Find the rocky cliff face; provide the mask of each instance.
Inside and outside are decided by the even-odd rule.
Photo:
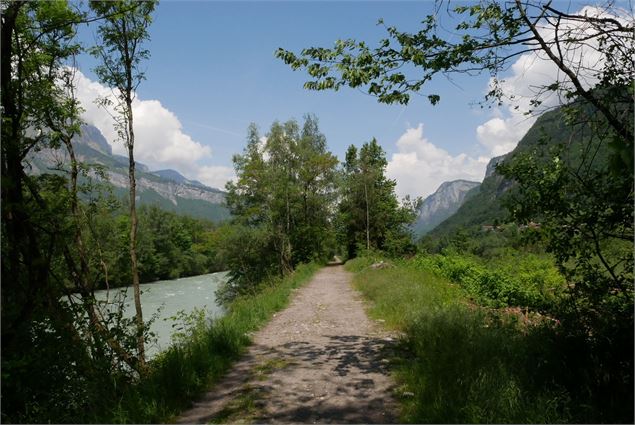
[[[139,173],[136,180],[137,186],[137,191],[142,193],[150,190],[169,201],[177,207],[179,198],[194,200],[199,200],[215,204],[223,204],[225,197],[224,192],[205,186],[197,186],[186,183],[181,183],[150,175],[152,173]],[[128,175],[113,171],[108,171],[109,181],[115,186],[128,190]]]
[[[485,178],[489,177],[494,174],[497,165],[507,158],[509,154],[505,154],[500,156],[492,158],[489,162],[486,168],[486,171]]]
[[[112,148],[100,131],[95,127],[91,125],[84,125],[81,130],[81,134],[75,137],[75,143],[88,146],[106,155],[112,155]]]
[[[428,232],[456,212],[463,203],[468,192],[481,184],[481,183],[463,180],[455,180],[457,181],[445,182],[438,188],[436,192],[426,198],[423,203],[420,213],[414,228],[415,234],[422,235]]]
[[[151,173],[146,165],[137,162],[136,167],[137,171],[136,175],[138,200],[140,204],[155,204],[165,209],[202,218],[218,221],[227,218],[229,214],[227,209],[224,205],[225,197],[225,192],[204,185],[197,181],[189,180],[174,170],[162,170]],[[117,194],[122,195],[128,190],[128,161],[127,157],[112,154],[111,147],[96,127],[88,125],[82,127],[82,132],[74,141],[74,147],[79,160],[88,164],[96,164],[103,167],[110,184],[114,187]],[[69,159],[64,149],[44,149],[27,158],[28,164],[27,168],[32,174],[57,173],[68,167]]]

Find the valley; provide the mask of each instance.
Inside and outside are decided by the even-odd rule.
[[[622,1],[549,2],[545,0],[457,2],[287,2],[29,1],[3,0],[0,6],[1,218],[2,423],[634,423],[635,335],[634,79],[633,11]]]

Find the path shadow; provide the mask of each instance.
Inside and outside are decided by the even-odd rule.
[[[394,340],[354,335],[344,336],[324,336],[325,344],[319,344],[302,341],[290,342],[274,348],[259,346],[253,347],[259,352],[271,358],[283,358],[289,360],[288,365],[282,373],[286,375],[292,374],[299,378],[292,386],[273,375],[270,383],[264,383],[258,395],[266,399],[275,391],[275,400],[269,398],[269,413],[257,418],[256,422],[327,423],[389,423],[396,422],[396,405],[391,395],[394,388],[386,387],[385,383],[378,385],[377,379],[389,376],[391,359],[395,356],[396,344]],[[298,388],[314,388],[317,381],[320,388],[329,388],[331,392],[320,394],[298,391]],[[325,371],[318,376],[311,371]]]
[[[364,337],[356,335],[344,336],[338,335],[336,336],[325,336],[327,342],[323,345],[318,345],[304,341],[295,341],[286,343],[275,349],[268,348],[272,354],[290,356],[294,358],[299,362],[309,363],[317,367],[329,362],[330,363],[336,362],[335,370],[339,376],[346,376],[354,369],[358,373],[375,373],[388,374],[387,360],[393,357],[396,345],[394,340],[390,339],[371,337]]]

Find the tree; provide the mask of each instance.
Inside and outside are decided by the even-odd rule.
[[[134,146],[135,141],[133,105],[136,90],[145,76],[141,68],[142,60],[149,58],[149,51],[141,46],[149,37],[148,28],[151,23],[151,16],[157,1],[137,1],[125,0],[116,2],[106,1],[94,1],[90,3],[92,9],[106,18],[98,27],[99,44],[93,50],[93,54],[102,61],[94,70],[102,82],[115,90],[114,108],[116,113],[114,126],[120,139],[128,149],[129,167],[130,231],[130,245],[129,249],[131,261],[132,282],[134,290],[137,329],[138,361],[141,369],[145,368],[144,325],[140,296],[139,278],[136,243],[138,222],[136,210],[136,192]],[[104,106],[113,106],[113,101],[108,98],[102,100]]]
[[[125,344],[116,339],[96,307],[92,293],[94,276],[90,270],[88,251],[83,247],[85,226],[78,197],[78,176],[82,171],[70,143],[80,129],[79,107],[73,91],[73,58],[81,49],[74,38],[77,25],[89,19],[64,1],[48,2],[3,2],[2,7],[1,91],[2,115],[2,318],[3,420],[39,422],[57,418],[61,421],[68,420],[87,399],[88,377],[98,386],[101,368],[118,369],[122,361],[133,365]],[[63,174],[43,174],[37,177],[27,173],[32,152],[46,148],[58,149],[63,145],[72,159],[68,178]],[[80,293],[79,297],[70,297],[73,292]]]
[[[24,369],[35,366],[30,372],[37,375],[37,364],[53,351],[56,344],[47,344],[45,335],[36,325],[38,321],[46,320],[50,323],[49,334],[68,344],[78,344],[64,354],[74,358],[78,365],[87,365],[88,352],[73,324],[73,312],[58,301],[63,293],[63,286],[50,275],[61,246],[65,243],[64,194],[52,203],[46,193],[46,187],[64,187],[59,179],[37,179],[26,174],[26,157],[33,150],[59,143],[46,126],[46,109],[52,106],[60,106],[55,80],[62,65],[77,49],[73,41],[74,27],[66,24],[78,16],[64,4],[2,2],[1,51],[0,64],[1,68],[2,140],[1,146],[2,270],[2,366],[3,422],[8,417],[17,419],[24,418],[31,404],[29,398],[37,398],[38,392],[29,385],[29,379]],[[53,379],[40,378],[42,391],[46,391],[60,376],[52,372]],[[60,407],[50,403],[52,411]],[[66,367],[61,373],[70,372]]]
[[[230,252],[227,262],[235,265],[232,269],[235,281],[242,281],[243,286],[252,287],[268,276],[288,274],[297,264],[325,257],[331,232],[337,160],[326,148],[326,139],[319,131],[317,118],[307,114],[302,129],[294,119],[285,123],[273,122],[265,141],[261,140],[255,125],[250,125],[248,132],[248,143],[242,155],[235,155],[233,160],[238,180],[228,183],[227,204],[239,229],[230,234],[248,248],[241,252]],[[246,263],[250,263],[261,272],[253,273],[252,267]]]
[[[274,227],[271,208],[273,186],[269,182],[269,169],[256,125],[252,123],[248,129],[247,144],[242,155],[234,155],[233,162],[237,177],[236,182],[228,182],[226,186],[227,191],[226,202],[232,214],[234,226],[222,233],[226,242],[221,254],[231,273],[230,285],[232,289],[222,298],[228,300],[247,290],[251,289],[270,276],[281,273],[280,264],[281,253],[278,246],[274,246]]]
[[[33,177],[27,175],[24,162],[28,154],[33,150],[48,146],[59,146],[59,140],[47,126],[47,109],[52,108],[62,108],[56,83],[59,71],[67,59],[77,52],[78,46],[73,42],[74,26],[69,24],[79,16],[64,4],[43,4],[12,2],[2,2],[2,58],[1,87],[2,117],[2,258],[2,272],[5,284],[2,292],[3,312],[2,329],[3,347],[10,349],[19,336],[29,326],[36,311],[45,309],[52,291],[49,285],[50,269],[53,252],[50,247],[57,244],[59,229],[52,223],[41,228],[38,221],[48,208],[40,194],[38,184]]]
[[[393,244],[393,249],[400,250],[394,244],[397,240],[410,241],[411,237],[406,227],[417,217],[415,211],[419,208],[420,200],[411,203],[408,197],[401,207],[394,192],[396,182],[386,178],[385,173],[387,162],[384,151],[374,138],[370,142],[366,143],[358,150],[353,144],[348,148],[343,168],[343,178],[339,208],[340,218],[340,238],[347,248],[348,257],[355,256],[360,245],[368,250],[372,248],[384,250]]]
[[[292,236],[292,242],[295,247],[294,258],[294,263],[307,262],[325,255],[333,233],[328,230],[332,228],[333,209],[336,193],[336,168],[338,161],[336,157],[327,150],[326,139],[319,129],[317,117],[309,114],[304,116],[304,121],[298,142],[295,146],[295,155],[298,159],[297,170],[297,182],[300,200],[296,207],[295,220],[297,229]]]
[[[274,240],[279,256],[281,274],[285,275],[291,272],[293,268],[292,261],[293,248],[291,242],[291,236],[293,225],[292,211],[297,191],[297,177],[296,172],[298,159],[294,154],[299,136],[299,130],[297,122],[290,120],[283,124],[274,122],[267,137],[264,151],[267,155],[266,164],[267,164],[265,181],[270,185],[268,200],[269,208],[268,220],[274,235]]]

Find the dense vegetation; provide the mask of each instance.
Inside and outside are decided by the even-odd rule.
[[[385,177],[387,162],[384,151],[374,138],[372,141],[363,145],[359,150],[353,145],[348,148],[343,166],[343,172],[340,201],[338,206],[339,212],[337,219],[339,241],[345,249],[345,254],[352,259],[361,248],[366,250],[375,249],[383,250],[398,255],[414,251],[411,231],[406,225],[414,222],[421,200],[419,199],[412,201],[407,197],[399,204],[394,192],[396,182]]]
[[[440,260],[418,255],[413,261],[392,261],[392,267],[379,270],[366,267],[381,257],[356,259],[346,266],[356,272],[355,284],[372,302],[370,312],[372,316],[385,320],[388,326],[404,332],[396,358],[393,362],[399,386],[396,394],[402,401],[402,421],[412,423],[540,423],[627,422],[632,415],[632,390],[627,383],[615,378],[610,381],[602,378],[607,366],[599,363],[582,338],[573,338],[554,317],[523,308],[485,308],[480,305],[492,305],[490,295],[482,296],[482,289],[473,283],[473,262],[466,261],[459,267],[469,273],[453,274],[452,270],[463,259],[452,256],[441,261],[454,263],[452,267],[429,267]],[[503,294],[513,279],[554,284],[561,289],[565,286],[552,261],[545,258],[526,261],[525,266],[538,266],[511,270],[509,263],[503,263],[503,267],[489,265],[487,287]],[[498,298],[495,305],[523,306],[517,300]]]
[[[231,280],[218,294],[222,300],[228,301],[241,294],[252,291],[272,277],[283,276],[303,262],[330,260],[335,255],[354,256],[358,248],[387,249],[391,252],[401,254],[413,248],[411,233],[407,226],[415,219],[416,202],[404,201],[404,205],[400,205],[395,194],[395,182],[385,177],[386,160],[384,151],[374,139],[359,150],[353,145],[349,147],[345,161],[340,169],[337,159],[327,150],[325,137],[319,130],[317,117],[307,115],[301,128],[294,119],[283,124],[274,122],[263,144],[255,124],[249,127],[247,144],[242,155],[235,155],[233,159],[238,181],[228,183],[227,204],[233,216],[224,245],[226,262],[231,274]]]
[[[154,206],[144,206],[138,209],[139,224],[137,249],[139,257],[139,276],[142,283],[185,277],[225,270],[225,265],[222,259],[220,246],[223,235],[223,226],[166,211]],[[103,212],[96,216],[92,224],[95,231],[95,239],[90,239],[88,243],[101,251],[102,255],[101,261],[108,265],[107,281],[103,268],[95,268],[100,271],[98,288],[123,286],[127,286],[131,280],[130,271],[130,258],[124,254],[129,243],[129,216],[119,209],[110,214]]]

